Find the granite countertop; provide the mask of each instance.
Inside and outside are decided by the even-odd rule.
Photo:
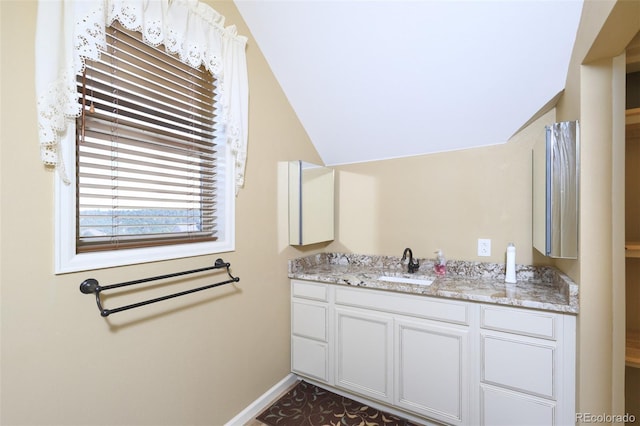
[[[420,269],[412,274],[407,273],[406,262],[401,262],[399,257],[362,255],[339,253],[320,253],[315,255],[290,260],[288,275],[291,279],[309,280],[333,284],[353,286],[447,298],[522,307],[573,314],[577,314],[579,310],[579,299],[578,286],[565,274],[553,267],[541,266],[516,265],[517,284],[508,284],[504,282],[505,264],[447,260],[447,273],[443,276],[437,276],[433,270],[434,259],[420,259]],[[381,275],[412,278],[427,278],[435,280],[431,285],[425,285],[389,282],[377,279]]]

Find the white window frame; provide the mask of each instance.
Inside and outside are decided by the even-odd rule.
[[[66,184],[56,176],[55,187],[55,273],[60,274],[129,265],[235,251],[235,163],[231,148],[228,143],[221,143],[217,146],[224,149],[221,155],[221,163],[216,168],[218,180],[218,200],[217,207],[218,237],[216,241],[178,244],[140,248],[122,249],[97,252],[76,253],[76,200],[75,139],[76,127],[75,122],[68,124],[66,133],[61,136],[60,155],[66,168],[70,183]]]

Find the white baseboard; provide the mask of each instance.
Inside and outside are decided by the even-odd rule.
[[[297,381],[300,379],[294,374],[290,373],[259,397],[243,410],[225,424],[225,426],[241,426],[253,419],[258,415],[271,403]]]

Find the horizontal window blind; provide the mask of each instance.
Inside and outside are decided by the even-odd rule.
[[[87,61],[85,72],[77,78],[78,95],[83,107],[76,126],[77,180],[77,252],[117,249],[216,240],[216,177],[217,157],[215,141],[215,79],[204,67],[195,70],[159,47],[149,46],[142,41],[140,33],[126,30],[116,22],[108,28],[107,47],[99,61]]]

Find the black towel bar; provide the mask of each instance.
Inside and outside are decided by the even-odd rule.
[[[230,263],[226,263],[221,259],[216,259],[214,266],[207,267],[186,271],[174,273],[153,277],[141,279],[105,286],[100,286],[97,280],[90,278],[84,281],[80,285],[80,291],[84,294],[95,294],[98,308],[102,317],[106,317],[112,313],[120,312],[126,310],[177,297],[231,283],[240,281],[240,277],[234,277],[230,271]],[[164,296],[112,309],[107,309],[103,308],[100,297],[102,291],[138,284],[158,280],[170,278],[219,268],[225,268],[230,279],[220,282]]]

